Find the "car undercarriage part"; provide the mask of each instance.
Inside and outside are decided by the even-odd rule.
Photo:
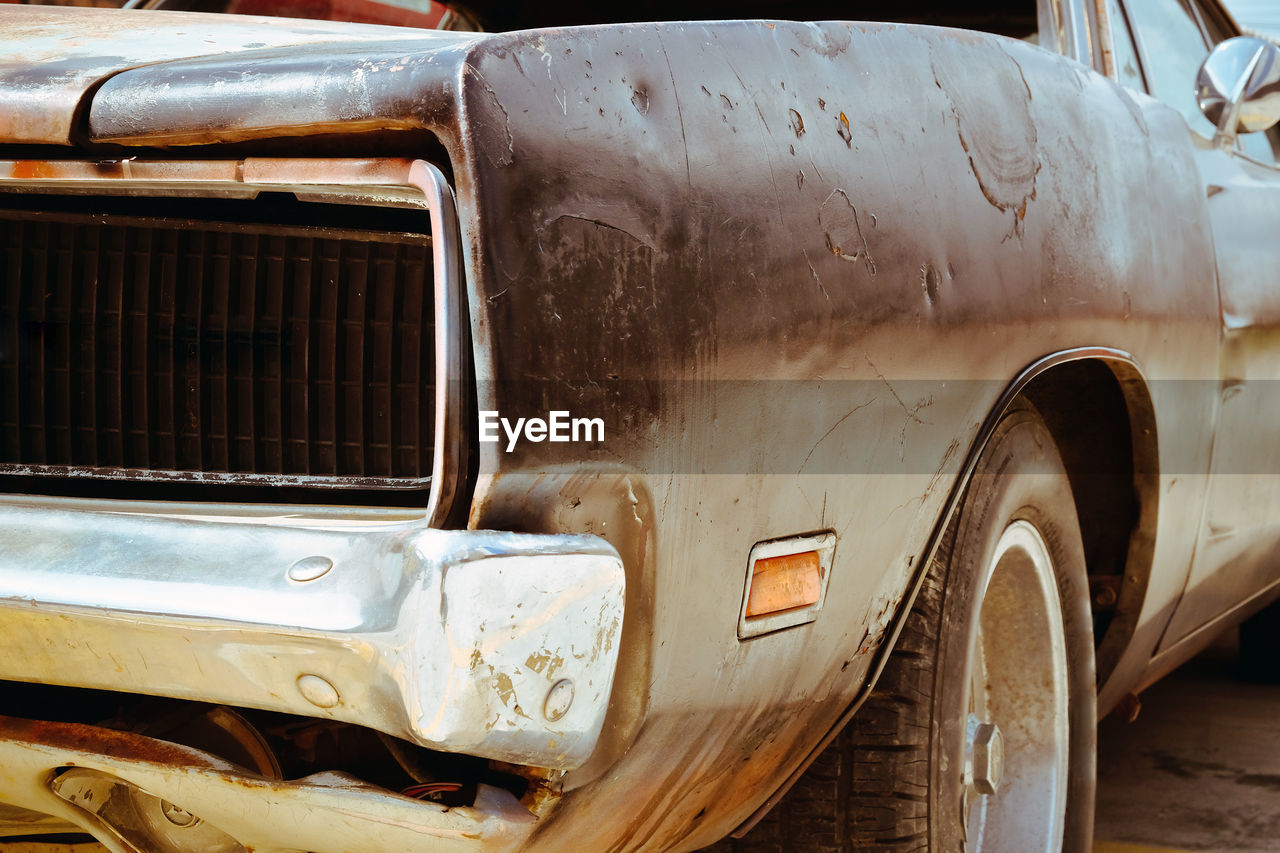
[[[468,781],[443,787],[470,789],[467,798],[440,802],[416,793],[395,793],[403,776],[387,753],[367,747],[378,742],[369,732],[350,725],[328,730],[318,741],[315,761],[307,762],[285,740],[267,733],[263,742],[279,746],[288,779],[269,778],[200,749],[102,726],[0,717],[0,765],[10,802],[0,814],[0,838],[54,836],[87,832],[114,853],[281,851],[357,849],[374,834],[392,850],[516,850],[552,796],[544,778],[526,779],[499,771],[475,759],[440,754],[442,771],[468,775]],[[341,761],[334,748],[357,754],[363,776],[341,770],[318,769]],[[125,716],[152,711],[140,697],[118,694]],[[27,696],[27,701],[64,702],[71,691],[34,685],[29,691],[65,691],[60,695]],[[196,708],[189,703],[173,703],[169,714]],[[430,765],[434,754],[421,749],[418,760]],[[90,706],[102,700],[103,694],[89,695]],[[362,776],[380,777],[391,789]],[[215,715],[232,710],[212,708]]]
[[[283,773],[277,756],[266,738],[244,715],[229,707],[222,705],[209,707],[196,703],[180,703],[166,713],[151,716],[146,720],[142,731],[149,736],[201,749],[271,779],[284,779]]]

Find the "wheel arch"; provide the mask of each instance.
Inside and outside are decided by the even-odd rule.
[[[1027,399],[1041,411],[1068,470],[1078,515],[1083,505],[1091,530],[1085,537],[1086,562],[1092,580],[1094,573],[1093,554],[1098,554],[1100,576],[1108,566],[1122,579],[1114,615],[1108,620],[1101,644],[1095,640],[1100,685],[1132,639],[1151,573],[1159,493],[1156,420],[1147,381],[1137,361],[1128,352],[1108,347],[1079,347],[1050,353],[1027,366],[1007,385],[980,426],[944,506],[916,565],[916,572],[870,668],[866,683],[844,714],[772,796],[730,835],[741,839],[772,809],[853,717],[874,688],[945,533],[958,510],[973,471],[997,424],[1018,398]],[[1100,442],[1101,456],[1091,454],[1092,441]]]
[[[1094,617],[1096,656],[1099,686],[1109,677],[1134,634],[1152,571],[1158,501],[1158,449],[1155,416],[1147,382],[1135,360],[1120,351],[1095,350],[1080,357],[1057,360],[1030,376],[1016,395],[1026,398],[1038,409],[1056,443],[1070,480],[1084,543]]]

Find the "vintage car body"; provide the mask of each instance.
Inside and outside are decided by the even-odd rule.
[[[0,186],[9,222],[44,223],[58,196],[57,222],[124,217],[121,199],[165,199],[164,217],[195,221],[219,198],[253,211],[254,196],[294,192],[303,205],[402,207],[423,220],[435,283],[431,476],[392,496],[358,477],[311,483],[280,471],[176,473],[157,465],[68,462],[34,452],[30,391],[19,391],[21,361],[73,326],[74,300],[42,313],[10,295],[3,407],[5,496],[0,502],[0,678],[160,696],[358,724],[439,752],[478,756],[531,784],[522,796],[481,780],[474,801],[459,807],[414,801],[337,772],[290,779],[92,718],[17,711],[0,726],[0,816],[9,835],[83,830],[116,850],[696,849],[754,821],[868,696],[993,426],[1019,394],[1041,408],[1073,480],[1091,581],[1116,592],[1098,611],[1099,711],[1105,711],[1277,596],[1273,460],[1275,350],[1272,242],[1280,217],[1274,168],[1193,139],[1177,111],[1115,83],[1105,4],[1042,3],[1061,54],[988,34],[908,25],[761,21],[612,25],[482,35],[170,13],[0,7]],[[745,640],[738,629],[753,545],[827,530],[836,537],[825,597],[810,621]],[[479,441],[479,412],[534,419],[556,411],[606,421],[603,442]],[[122,796],[201,817],[198,840],[88,802]],[[38,238],[10,225],[11,259]],[[16,295],[21,262],[8,261],[6,287]]]

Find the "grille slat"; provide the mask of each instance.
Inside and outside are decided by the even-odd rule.
[[[128,231],[120,228],[112,228],[107,230],[111,238],[106,286],[106,322],[101,329],[102,347],[100,359],[104,364],[100,377],[99,414],[105,424],[99,433],[100,445],[100,466],[119,467],[124,465],[122,404],[124,399],[121,329],[123,314],[123,282],[127,279],[125,265],[130,240]]]
[[[44,365],[44,339],[45,335],[43,287],[22,286],[22,320],[25,334],[20,334],[17,353],[19,374],[37,377],[38,382],[21,384],[24,394],[21,403],[20,417],[23,421],[23,453],[36,463],[45,463],[44,391],[46,380]],[[33,280],[48,281],[49,227],[32,228],[34,240],[28,250],[27,267]]]
[[[313,471],[326,470],[337,466],[337,435],[339,411],[336,398],[336,389],[338,353],[338,267],[337,246],[334,241],[324,240],[321,249],[322,264],[316,283],[318,294],[315,329],[317,336],[311,351],[316,368],[312,389],[316,404],[309,410],[314,413],[315,437],[312,442],[313,451],[312,466]]]
[[[158,235],[153,231],[145,230],[137,233],[131,257],[132,261],[131,274],[124,284],[126,296],[121,368],[125,390],[122,404],[125,456],[133,466],[146,469],[151,467],[149,450],[148,347],[148,319],[151,308],[150,293],[156,270],[154,262],[161,248],[155,244]]]
[[[6,287],[1,295],[5,315],[0,325],[0,403],[3,407],[0,417],[0,450],[6,458],[21,454],[21,428],[20,419],[21,385],[17,349],[21,329],[20,316],[20,287]],[[20,250],[27,238],[25,224],[17,221],[8,232],[4,245],[4,272],[6,281],[20,282],[23,270],[23,258]]]
[[[263,274],[259,287],[261,298],[255,317],[256,326],[261,329],[266,342],[258,354],[260,361],[255,410],[259,413],[260,456],[258,469],[269,472],[283,473],[283,423],[281,373],[283,328],[282,316],[284,299],[285,272],[284,261],[286,250],[284,238],[273,236],[265,239],[266,249],[261,270]]]
[[[151,298],[153,308],[150,323],[152,330],[146,349],[150,366],[147,377],[148,397],[151,401],[149,416],[149,457],[153,468],[172,469],[176,464],[176,446],[174,425],[174,329],[176,317],[176,293],[184,232],[171,231],[158,235],[162,249],[153,257]]]
[[[262,482],[282,476],[291,484],[363,488],[422,488],[431,474],[433,375],[430,239],[426,234],[291,224],[252,225],[239,222],[0,209],[0,286],[0,473],[83,475],[108,478]]]
[[[391,391],[393,358],[392,344],[394,315],[394,274],[398,261],[396,253],[383,251],[382,247],[377,247],[379,256],[374,263],[375,298],[371,323],[370,347],[372,354],[373,378],[371,384],[373,417],[370,466],[375,476],[384,476],[391,468],[392,447],[391,430],[393,419],[393,404]]]
[[[337,368],[340,378],[339,405],[344,413],[339,430],[339,464],[349,469],[359,470],[362,476],[365,472],[363,448],[364,390],[367,386],[365,373],[363,333],[366,321],[367,280],[365,258],[352,259],[352,254],[360,254],[363,246],[343,246],[342,265],[352,282],[343,292],[344,308],[338,332],[341,343],[342,363]]]
[[[77,313],[77,324],[83,331],[83,336],[78,339],[68,334],[68,340],[74,342],[69,358],[73,376],[71,415],[74,425],[71,452],[78,458],[87,458],[93,466],[97,464],[95,370],[99,267],[101,260],[99,248],[100,232],[96,229],[81,225],[77,231],[82,245],[80,274],[73,283],[74,291],[73,311]]]
[[[192,460],[194,470],[203,470],[205,457],[201,429],[205,385],[201,362],[201,330],[203,326],[203,303],[206,285],[206,255],[209,233],[189,232],[184,246],[183,265],[185,287],[177,289],[175,294],[174,365],[175,389],[175,457]]]
[[[310,472],[309,429],[306,416],[308,405],[308,363],[310,356],[310,309],[312,292],[314,241],[305,238],[303,251],[299,252],[299,257],[288,259],[291,267],[290,288],[286,291],[287,319],[282,315],[282,324],[295,343],[293,350],[306,358],[282,359],[282,392],[284,396],[281,403],[282,435],[282,451],[285,468]]]
[[[51,445],[50,454],[56,458],[70,453],[72,423],[71,416],[70,321],[73,283],[77,277],[78,256],[72,249],[76,242],[76,234],[60,234],[55,252],[54,279],[47,300],[47,310],[49,314],[50,384],[52,392],[47,394],[46,423],[50,425],[48,437]]]

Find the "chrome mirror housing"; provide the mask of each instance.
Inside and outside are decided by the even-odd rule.
[[[1198,105],[1203,113],[1218,129],[1216,142],[1228,147],[1232,145],[1237,134],[1268,130],[1280,120],[1280,45],[1249,36],[1230,38],[1216,46],[1201,66],[1196,81]]]

